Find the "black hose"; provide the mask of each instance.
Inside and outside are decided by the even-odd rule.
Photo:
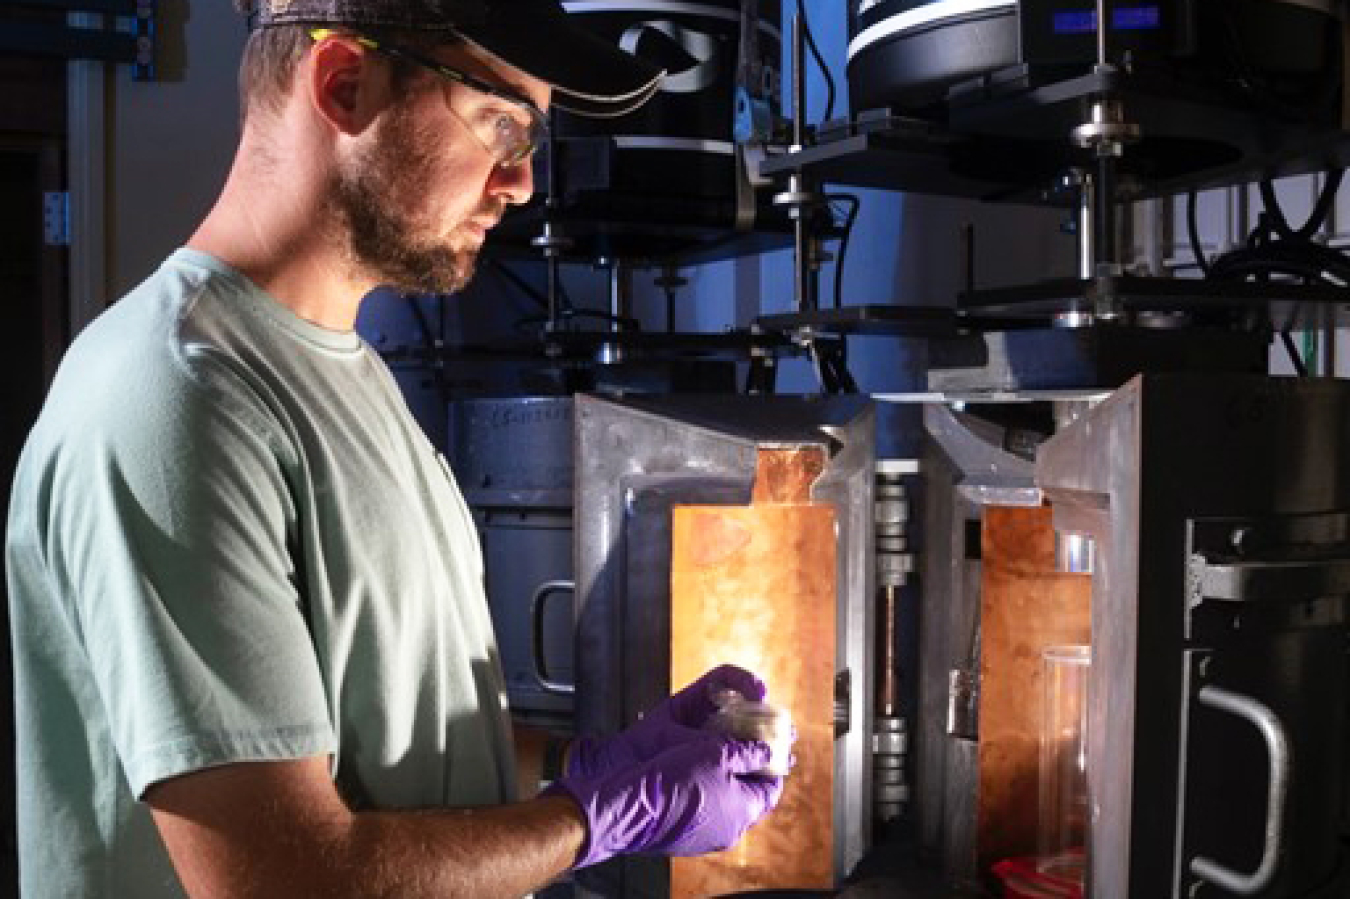
[[[1286,352],[1298,376],[1305,377],[1308,375],[1308,369],[1292,338],[1290,332],[1282,329],[1279,333]]]
[[[1200,239],[1197,216],[1197,192],[1193,189],[1188,193],[1187,208],[1187,224],[1189,239],[1194,259],[1200,270],[1204,276],[1210,276],[1210,265],[1204,253]]]
[[[1272,182],[1268,179],[1260,182],[1260,191],[1264,208],[1270,217],[1270,223],[1281,238],[1307,240],[1312,238],[1322,227],[1329,214],[1344,173],[1344,169],[1336,169],[1328,173],[1327,180],[1306,222],[1297,230],[1291,229],[1281,207]]]
[[[836,87],[833,77],[825,60],[815,41],[813,33],[809,26],[804,0],[798,0],[797,5],[805,41],[823,76],[826,83],[827,97],[825,110],[822,116],[822,122],[828,121],[832,118],[836,96]],[[804,116],[804,110],[800,113]]]
[[[860,198],[853,194],[834,194],[827,197],[830,202],[836,200],[848,203],[850,208],[847,213],[840,238],[835,264],[833,292],[834,292],[834,308],[842,308],[842,289],[845,261],[851,235],[860,207]]]
[[[1342,252],[1311,242],[1276,241],[1256,248],[1247,247],[1231,251],[1211,261],[1211,277],[1217,280],[1239,280],[1254,279],[1265,280],[1274,275],[1296,278],[1310,284],[1321,283],[1340,288],[1350,287],[1350,259]]]

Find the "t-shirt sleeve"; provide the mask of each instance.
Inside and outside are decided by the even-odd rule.
[[[137,798],[156,780],[231,762],[298,758],[335,752],[336,742],[321,671],[308,630],[292,551],[296,510],[286,471],[301,462],[288,453],[282,425],[268,414],[266,403],[220,365],[219,378],[178,375],[140,378],[116,391],[97,390],[102,405],[51,451],[47,469],[49,565],[68,604],[67,618],[85,652],[126,778]]]

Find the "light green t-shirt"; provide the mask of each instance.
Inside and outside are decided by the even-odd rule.
[[[444,461],[416,425],[383,362],[355,333],[333,332],[302,320],[217,259],[180,249],[158,272],[89,327],[69,350],[19,465],[10,511],[7,561],[15,660],[21,880],[25,896],[150,898],[183,895],[142,797],[148,786],[165,778],[224,763],[330,754],[343,795],[358,806],[394,808],[491,804],[513,799],[512,755],[503,682],[482,586],[481,556],[472,520]]]

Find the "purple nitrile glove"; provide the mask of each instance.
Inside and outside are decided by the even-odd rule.
[[[783,791],[783,778],[750,774],[769,765],[770,747],[761,741],[741,741],[706,733],[668,749],[644,763],[592,776],[578,772],[556,781],[547,792],[565,792],[579,805],[586,822],[587,838],[574,866],[579,869],[625,853],[648,853],[678,856],[696,855],[727,849],[778,803]]]
[[[581,773],[592,776],[650,760],[666,749],[700,735],[700,729],[718,709],[713,697],[721,690],[734,690],[750,701],[763,701],[767,693],[764,683],[750,672],[733,665],[722,665],[711,670],[689,685],[653,708],[631,726],[611,737],[579,737],[570,744],[566,766],[566,774]]]

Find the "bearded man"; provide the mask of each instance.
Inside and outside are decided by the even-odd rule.
[[[620,115],[654,93],[661,74],[575,26],[556,0],[264,0],[253,9],[241,76],[244,117],[239,151],[218,202],[182,249],[84,332],[69,351],[20,463],[11,507],[7,564],[15,645],[21,881],[25,897],[515,896],[622,852],[695,854],[727,847],[778,801],[782,780],[754,774],[770,762],[767,744],[727,739],[702,729],[714,690],[729,687],[761,700],[764,686],[741,669],[719,668],[618,735],[574,741],[563,776],[543,794],[515,802],[514,752],[472,520],[443,460],[418,429],[380,358],[352,331],[361,298],[379,284],[414,291],[453,292],[468,280],[485,235],[507,207],[532,195],[531,156],[545,137],[551,100],[579,114]]]

